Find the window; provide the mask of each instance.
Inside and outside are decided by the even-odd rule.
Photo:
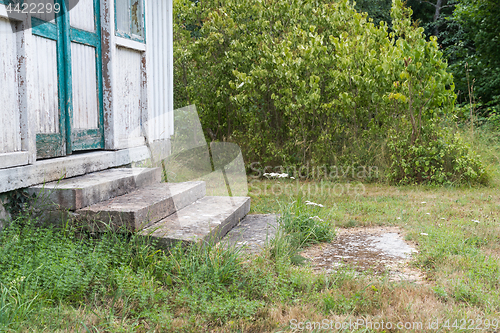
[[[144,4],[143,0],[115,0],[116,28],[116,36],[122,37],[142,42],[145,42],[144,25]]]

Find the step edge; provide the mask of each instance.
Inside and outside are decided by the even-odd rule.
[[[251,204],[251,197],[232,197],[236,198],[246,199],[238,205],[229,215],[224,218],[224,221],[215,227],[206,235],[202,237],[193,236],[184,238],[171,236],[169,237],[163,237],[166,235],[153,235],[155,230],[156,229],[152,228],[156,224],[160,224],[165,218],[146,228],[138,232],[143,236],[153,238],[155,239],[160,247],[170,247],[174,244],[181,242],[186,244],[190,244],[202,241],[205,242],[211,242],[217,243],[249,213]],[[205,196],[204,198],[218,197],[220,196]],[[230,219],[231,223],[224,223]],[[144,233],[149,230],[151,232]]]
[[[191,204],[204,197],[205,191],[205,182],[192,182],[197,184],[185,191],[180,192],[156,202],[154,204],[143,207],[136,210],[121,211],[115,210],[90,210],[91,206],[86,207],[76,211],[82,220],[92,223],[100,222],[108,225],[112,225],[116,227],[125,227],[130,230],[134,230],[138,231],[149,227]],[[182,199],[186,196],[190,198],[185,205],[181,204],[179,209],[177,202],[182,202],[179,197]],[[151,218],[150,212],[153,206],[159,213]],[[124,195],[134,194],[132,192]],[[123,221],[129,221],[124,224]],[[194,195],[195,199],[191,199]]]
[[[47,184],[33,186],[28,188],[29,193],[38,195],[43,192],[42,197],[51,201],[50,205],[56,205],[65,209],[74,210],[82,209],[104,201],[110,200],[119,196],[125,195],[141,188],[146,187],[161,181],[161,168],[140,168],[150,170],[136,174],[130,174],[120,178],[116,178],[97,184],[72,188],[56,187],[46,187]],[[61,199],[64,195],[68,198]],[[115,189],[120,189],[117,193]],[[94,188],[98,188],[96,192]],[[93,196],[97,193],[97,197]],[[104,193],[111,193],[108,195]]]

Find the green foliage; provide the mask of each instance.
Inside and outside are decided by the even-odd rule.
[[[500,26],[497,21],[500,16],[500,8],[497,1],[493,0],[476,1],[472,0],[457,0],[455,10],[449,20],[449,24],[454,27],[454,34],[447,36],[446,45],[446,53],[450,63],[450,68],[454,75],[457,89],[463,93],[460,102],[469,102],[469,88],[473,85],[477,101],[481,103],[486,107],[493,107],[498,111],[498,106],[500,102]],[[487,114],[492,111],[484,110]]]
[[[310,160],[314,164],[353,164],[372,165],[380,153],[380,144],[386,136],[388,129],[396,127],[402,117],[416,118],[414,133],[416,139],[419,126],[443,113],[451,113],[454,100],[452,76],[446,72],[446,64],[435,40],[426,41],[422,29],[411,25],[411,10],[404,8],[401,0],[394,1],[392,12],[393,32],[389,33],[386,23],[376,26],[363,14],[358,13],[349,1],[319,2],[309,0],[248,2],[236,0],[223,2],[207,1],[195,3],[188,0],[178,0],[175,4],[176,37],[175,46],[176,103],[196,103],[204,129],[212,131],[219,140],[233,140],[241,146],[246,160],[285,165],[303,165]],[[189,30],[193,22],[199,22],[196,35]]]
[[[347,297],[340,293],[336,292],[326,295],[323,300],[324,311],[327,314],[333,313],[343,315],[347,314],[354,315],[369,314],[371,309],[375,307],[375,308],[380,306],[380,291],[373,285],[369,285]]]
[[[359,12],[366,12],[369,18],[371,18],[376,26],[380,25],[381,20],[382,21],[386,22],[389,28],[392,26],[392,21],[390,16],[392,0],[380,0],[376,1],[366,0],[356,0],[354,6]]]
[[[33,297],[28,296],[23,290],[24,282],[22,279],[17,279],[6,285],[0,282],[0,331],[13,328],[17,324],[22,323],[28,319],[30,314],[35,310],[37,296]]]
[[[273,281],[273,272],[263,272],[257,275],[251,270],[245,270],[238,250],[209,243],[198,244],[186,247],[179,244],[166,252],[156,249],[148,239],[137,235],[120,234],[110,231],[97,235],[77,234],[74,230],[42,227],[28,218],[20,216],[0,232],[0,329],[7,328],[15,330],[17,326],[28,320],[34,309],[51,304],[66,304],[77,305],[90,302],[110,304],[108,313],[99,317],[103,321],[107,322],[116,316],[124,319],[128,317],[153,317],[165,310],[164,305],[174,292],[176,300],[171,300],[171,306],[188,307],[196,315],[201,315],[208,321],[222,323],[232,318],[251,317],[264,304],[260,299],[265,292],[276,293],[279,285],[268,282],[261,285],[261,280]]]
[[[420,138],[413,143],[410,135],[404,131],[399,132],[391,131],[389,136],[388,147],[391,163],[389,170],[389,177],[393,182],[404,184],[424,183],[437,185],[454,183],[455,184],[464,184],[487,183],[487,175],[485,169],[478,157],[457,133],[453,134],[449,129],[441,127],[437,124],[429,124],[423,128]]]
[[[317,204],[305,201],[304,203],[300,197],[298,200],[283,206],[280,203],[280,213],[278,219],[278,228],[276,232],[275,237],[271,240],[269,249],[272,257],[279,265],[290,265],[288,264],[301,265],[307,260],[298,254],[299,250],[312,244],[323,242],[331,242],[335,236],[335,232],[332,224],[328,220],[321,218],[321,208]]]
[[[300,199],[283,208],[282,207],[278,222],[281,228],[288,234],[295,238],[299,246],[302,247],[321,242],[331,242],[335,236],[333,229],[333,227],[329,221],[325,220],[318,216],[319,212],[322,208],[312,205],[308,205]]]
[[[192,246],[185,248],[179,244],[168,252],[171,260],[159,262],[157,267],[160,271],[162,276],[173,277],[173,282],[191,283],[196,284],[206,283],[216,289],[222,286],[227,286],[235,283],[241,267],[238,250],[231,248],[218,247],[214,244],[204,244],[197,246]]]
[[[0,205],[2,202],[4,207],[9,214],[14,217],[19,216],[35,199],[35,195],[30,195],[26,189],[19,189],[3,193],[0,194]]]
[[[34,295],[40,294],[46,299],[76,301],[81,299],[89,292],[98,287],[111,276],[110,272],[113,268],[121,265],[134,264],[130,259],[130,254],[135,253],[134,258],[139,258],[142,249],[137,239],[133,239],[127,245],[118,235],[110,233],[104,234],[101,239],[85,238],[80,239],[73,233],[68,234],[64,231],[48,228],[39,227],[31,220],[26,221],[23,217],[19,217],[0,234],[0,282],[5,283],[19,279],[24,280],[26,292],[30,292]]]
[[[435,293],[441,298],[445,300],[452,298],[458,301],[479,306],[491,303],[491,297],[498,297],[498,290],[500,278],[500,266],[498,260],[480,250],[487,246],[490,241],[496,242],[496,236],[492,238],[479,234],[477,228],[462,225],[460,229],[442,228],[431,226],[425,226],[426,237],[419,237],[420,252],[417,258],[417,264],[426,269],[431,276],[434,270],[445,270],[445,274],[457,275],[458,272],[462,273],[460,278],[443,278],[444,285],[438,286],[434,288]],[[453,261],[457,265],[453,272],[447,271],[442,265]]]

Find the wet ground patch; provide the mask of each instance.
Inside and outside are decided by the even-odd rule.
[[[337,236],[333,242],[314,245],[304,250],[301,255],[309,260],[313,270],[320,272],[329,272],[336,271],[343,267],[350,267],[356,271],[388,276],[391,281],[404,281],[422,283],[424,279],[423,274],[409,264],[413,254],[417,253],[415,246],[405,240],[402,230],[396,227],[376,227],[372,228],[337,228]]]

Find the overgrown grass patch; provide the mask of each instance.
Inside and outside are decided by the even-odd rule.
[[[500,195],[494,178],[489,186],[466,187],[408,186],[391,186],[384,184],[364,183],[361,191],[321,192],[320,180],[280,180],[251,181],[252,212],[280,214],[280,226],[277,236],[259,256],[251,257],[234,248],[211,244],[189,247],[177,246],[167,250],[158,250],[150,240],[133,235],[108,232],[93,235],[66,228],[41,227],[30,217],[22,217],[0,232],[0,331],[70,332],[274,332],[291,330],[291,321],[320,321],[324,319],[342,322],[360,318],[375,321],[416,321],[468,319],[498,319],[500,311]],[[300,255],[300,249],[314,243],[331,241],[336,228],[374,226],[399,226],[419,252],[411,264],[425,272],[426,280],[421,284],[389,281],[386,276],[372,276],[369,272],[357,273],[346,268],[330,273],[313,272]],[[348,182],[339,182],[338,188],[348,189]],[[426,332],[424,328],[403,331]],[[491,151],[488,160],[492,163],[495,155]],[[283,190],[288,183],[294,191]],[[328,184],[332,189],[336,182],[331,180]],[[484,163],[493,170],[495,165]]]

